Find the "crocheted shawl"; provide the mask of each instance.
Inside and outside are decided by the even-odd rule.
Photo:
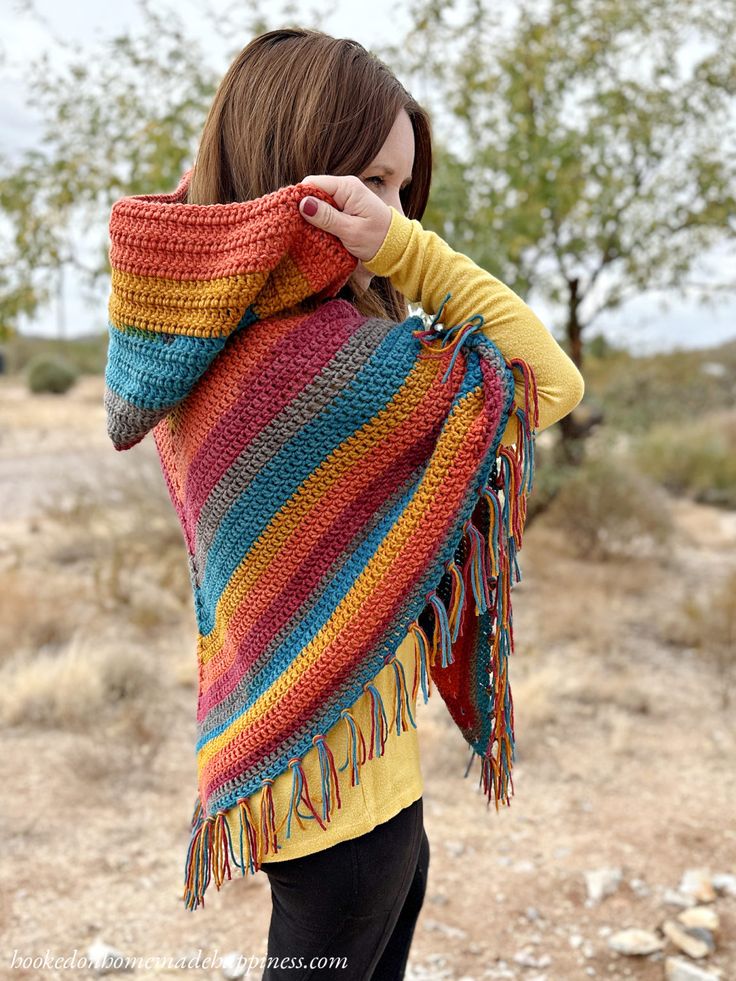
[[[515,723],[506,662],[513,649],[510,587],[521,578],[517,560],[532,480],[538,405],[533,373],[522,360],[507,360],[482,332],[482,315],[448,328],[417,313],[401,323],[363,315],[338,293],[357,263],[336,237],[306,222],[297,207],[306,192],[335,204],[320,188],[292,185],[247,202],[207,205],[186,204],[189,170],[173,193],[124,197],[113,204],[110,221],[111,290],[105,397],[108,433],[116,450],[128,450],[152,430],[162,471],[186,544],[198,633],[197,792],[185,865],[184,905],[196,910],[213,875],[218,889],[234,864],[245,875],[278,848],[271,786],[277,775],[293,770],[292,812],[325,825],[340,804],[336,770],[350,765],[353,785],[366,758],[382,755],[388,722],[373,680],[386,663],[395,664],[397,733],[413,724],[403,671],[395,656],[402,639],[412,633],[425,704],[433,682],[466,742],[479,765],[485,797],[509,804]],[[317,745],[321,764],[321,806],[303,776],[302,757]],[[343,763],[334,759],[324,736],[343,719],[352,747]],[[359,732],[350,708],[365,691],[374,700],[372,733]],[[239,805],[241,840],[234,844],[224,812]],[[515,444],[500,445],[510,415],[518,422]],[[524,383],[524,410],[514,405],[515,384]],[[262,789],[260,814],[249,798]]]

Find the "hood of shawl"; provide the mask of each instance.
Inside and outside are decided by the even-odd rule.
[[[291,310],[305,301],[330,300],[343,287],[358,263],[337,237],[310,224],[299,212],[298,203],[308,193],[336,206],[333,198],[314,185],[290,185],[246,202],[204,205],[185,203],[192,170],[189,169],[173,193],[127,196],[113,203],[109,224],[111,279],[108,319],[109,340],[106,371],[105,403],[108,433],[117,450],[132,447],[189,393],[233,333],[257,321]]]

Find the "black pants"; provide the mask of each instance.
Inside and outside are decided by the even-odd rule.
[[[261,981],[333,981],[396,981],[403,978],[416,922],[425,897],[430,854],[429,842],[423,825],[423,802],[421,797],[396,815],[364,834],[309,855],[281,862],[262,863],[271,885],[272,907],[267,953],[269,959]]]

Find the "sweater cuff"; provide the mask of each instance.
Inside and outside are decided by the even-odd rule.
[[[392,206],[390,206],[392,214],[391,222],[385,238],[377,253],[370,261],[363,260],[364,267],[370,272],[379,276],[389,276],[405,252],[412,234],[412,221],[404,216]]]

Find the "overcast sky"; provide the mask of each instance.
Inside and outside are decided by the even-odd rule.
[[[628,303],[625,307],[598,320],[593,332],[603,332],[610,339],[623,341],[633,350],[642,353],[679,347],[703,347],[736,338],[736,297],[710,310],[693,301],[673,300],[671,311],[660,310],[662,295],[653,293]],[[0,67],[0,144],[6,154],[31,145],[38,139],[38,129],[26,105],[22,66],[49,46],[49,30],[24,11],[23,3],[0,0],[0,51],[4,57]],[[36,7],[60,37],[86,43],[141,22],[135,0],[116,0],[114,6],[88,0],[39,0]],[[392,0],[371,0],[370,5],[341,0],[323,28],[337,36],[352,36],[368,47],[402,36],[405,20],[401,5]],[[66,314],[69,334],[106,329],[106,295],[101,294],[99,307],[83,304],[72,282],[67,289]],[[724,253],[703,256],[703,267],[692,274],[697,280],[725,279],[735,255]],[[178,0],[176,9],[198,36],[203,37],[202,4],[192,0]],[[27,332],[54,333],[56,329],[55,311],[47,308]],[[532,295],[527,299],[540,317],[552,329],[557,311],[548,310]],[[217,10],[229,6],[219,0],[212,0],[211,6]],[[314,4],[299,2],[299,9],[309,12]],[[219,53],[216,39],[211,39],[212,51]],[[423,93],[414,91],[420,101]]]

